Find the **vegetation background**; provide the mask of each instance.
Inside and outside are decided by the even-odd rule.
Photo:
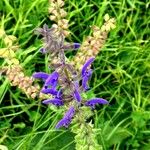
[[[98,107],[96,112],[92,119],[97,132],[97,141],[103,145],[104,150],[146,150],[150,149],[150,41],[150,0],[119,0],[115,1],[111,0],[66,0],[66,4],[65,8],[68,13],[68,18],[70,22],[71,37],[65,40],[72,42],[77,42],[81,43],[85,37],[91,33],[90,25],[96,25],[100,27],[103,22],[103,16],[107,13],[112,17],[116,17],[116,28],[111,32],[105,45],[101,50],[93,65],[94,71],[90,84],[92,88],[87,94],[105,98],[110,102],[110,106]],[[74,135],[68,130],[55,131],[54,127],[61,115],[61,110],[52,110],[48,107],[43,105],[36,98],[35,100],[29,99],[16,87],[11,87],[9,83],[3,75],[0,78],[0,144],[7,146],[9,150],[73,150],[75,145],[74,140]],[[48,72],[48,60],[46,56],[38,52],[41,45],[41,41],[33,32],[35,28],[40,27],[46,22],[50,27],[52,23],[49,19],[48,10],[48,0],[0,0],[0,28],[4,27],[7,34],[15,35],[18,39],[21,48],[17,52],[17,56],[25,70],[25,74],[30,76],[36,71],[44,71]],[[4,60],[0,58],[0,65],[4,65]],[[67,56],[71,57],[74,55],[68,52]]]

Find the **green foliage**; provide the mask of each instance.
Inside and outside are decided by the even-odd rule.
[[[150,75],[150,43],[149,30],[150,24],[149,1],[131,0],[108,1],[104,0],[91,0],[90,2],[83,0],[66,0],[66,9],[70,23],[71,36],[66,41],[80,42],[91,33],[90,26],[94,24],[101,27],[103,21],[103,17],[107,12],[111,16],[116,18],[117,22],[117,28],[111,32],[105,45],[97,57],[93,65],[94,71],[91,81],[90,86],[93,87],[86,95],[81,95],[85,98],[98,97],[103,97],[111,103],[106,107],[97,106],[97,111],[94,112],[95,116],[90,114],[90,121],[93,120],[95,129],[94,136],[102,146],[104,150],[112,149],[119,150],[124,149],[129,150],[133,149],[142,150],[146,150],[150,149]],[[42,105],[37,99],[33,100],[28,99],[18,88],[10,87],[7,80],[1,76],[0,79],[0,145],[6,145],[8,149],[23,150],[53,150],[57,149],[64,150],[75,150],[75,141],[81,136],[76,136],[68,130],[62,130],[56,131],[54,128],[59,118],[61,118],[62,111],[55,108],[51,109]],[[40,41],[33,33],[34,29],[46,23],[50,26],[52,23],[48,18],[48,0],[0,0],[0,27],[5,29],[7,33],[17,36],[20,44],[20,48],[17,52],[17,56],[26,70],[26,74],[30,75],[35,71],[48,71],[47,61],[47,57],[39,53],[38,50],[41,45]],[[5,66],[5,61],[0,60],[0,65]],[[4,44],[0,40],[0,45]]]

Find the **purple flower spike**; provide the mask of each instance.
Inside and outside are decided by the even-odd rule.
[[[71,122],[71,120],[66,120],[68,119],[64,118],[60,120],[57,124],[55,128],[58,129],[61,127],[65,127],[68,128],[68,127]]]
[[[94,57],[92,57],[83,65],[82,70],[82,77],[86,75],[88,67],[89,67],[94,60]]]
[[[44,88],[41,90],[42,93],[47,94],[57,95],[58,93],[58,91],[54,89],[46,88],[48,89]]]
[[[95,109],[95,105],[98,104],[108,104],[108,101],[104,99],[100,98],[92,98],[94,99],[90,99],[90,100],[84,103],[86,104],[84,105],[89,106],[93,109]]]
[[[44,87],[52,86],[50,87],[55,88],[57,85],[59,75],[56,71],[54,72],[50,75],[49,76],[46,81],[44,85]]]
[[[42,103],[45,104],[52,104],[57,106],[61,106],[64,105],[63,101],[61,99],[55,98],[53,99],[48,99],[43,101]]]
[[[79,49],[80,47],[80,43],[74,43],[74,49]]]
[[[44,80],[44,81],[48,78],[49,74],[42,72],[36,72],[38,73],[34,73],[33,76],[32,74],[33,78],[39,78]]]
[[[57,123],[56,128],[57,129],[64,126],[65,127],[67,128],[71,122],[73,117],[75,113],[75,110],[73,106],[69,108],[69,109],[65,114],[63,118],[64,119],[62,119]]]

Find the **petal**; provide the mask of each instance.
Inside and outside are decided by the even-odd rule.
[[[86,102],[85,103],[86,106],[91,106],[89,107],[95,108],[95,105],[98,104],[108,104],[108,101],[104,99],[100,98],[95,98],[91,99]]]
[[[74,98],[79,102],[81,102],[81,98],[80,94],[77,89],[75,89],[74,94]]]
[[[33,76],[32,74],[33,78],[40,78],[44,80],[46,80],[48,78],[49,74],[42,72],[36,72],[38,73],[34,73]]]
[[[81,71],[82,75],[83,76],[84,76],[87,70],[88,66],[90,66],[92,62],[93,62],[95,58],[93,57],[91,57],[91,58],[87,60],[85,64],[84,64],[82,68],[82,73]]]
[[[90,89],[90,86],[89,88],[87,81],[88,83],[89,78],[85,76],[85,77],[82,78],[82,86],[84,89],[86,91]]]
[[[57,124],[55,128],[57,129],[64,126],[65,127],[67,128],[71,122],[72,121],[65,119],[67,118],[64,118],[60,120]]]
[[[61,106],[64,105],[63,101],[57,98],[53,98],[55,99],[48,99],[41,102],[44,104],[52,104],[57,106]]]
[[[49,76],[46,81],[44,85],[45,87],[50,86],[52,86],[54,89],[57,85],[57,83],[59,75],[56,71],[54,72],[50,75]]]
[[[72,105],[66,113],[65,112],[64,118],[71,119],[72,119],[75,113],[75,109]]]
[[[57,92],[57,96],[55,97],[60,98],[61,98],[63,93],[62,94],[62,89],[61,89]]]
[[[45,89],[47,88],[43,88],[41,91],[42,93],[47,94],[57,95],[58,93],[58,91],[54,89],[50,88],[52,89],[49,88]]]

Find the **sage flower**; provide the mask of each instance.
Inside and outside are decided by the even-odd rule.
[[[33,78],[38,78],[43,80],[44,82],[49,76],[49,74],[42,72],[36,72],[38,73],[34,73],[33,76],[32,74]]]
[[[56,128],[57,129],[61,127],[66,127],[67,128],[70,124],[72,120],[75,113],[75,109],[72,105],[72,107],[70,107],[68,111],[67,111],[62,119],[57,123]]]
[[[82,86],[86,92],[89,88],[87,84],[88,82],[88,81],[92,74],[92,69],[88,69],[88,68],[94,60],[94,57],[92,57],[88,60],[87,61],[83,66],[81,71],[82,81]]]
[[[41,91],[42,93],[47,94],[57,95],[58,93],[58,91],[54,89],[48,88],[43,88]]]
[[[48,99],[41,102],[44,104],[52,104],[57,106],[61,106],[64,105],[64,104],[62,100],[58,98],[53,98],[55,99]]]
[[[46,88],[50,86],[52,87],[50,88],[56,88],[58,81],[59,74],[55,71],[56,72],[54,72],[51,74],[49,76],[46,80],[44,86],[44,88]]]
[[[90,109],[95,109],[95,105],[98,104],[108,104],[108,101],[104,99],[100,98],[94,98],[92,99],[91,99],[86,102],[85,103],[86,106],[90,106],[92,108]]]

